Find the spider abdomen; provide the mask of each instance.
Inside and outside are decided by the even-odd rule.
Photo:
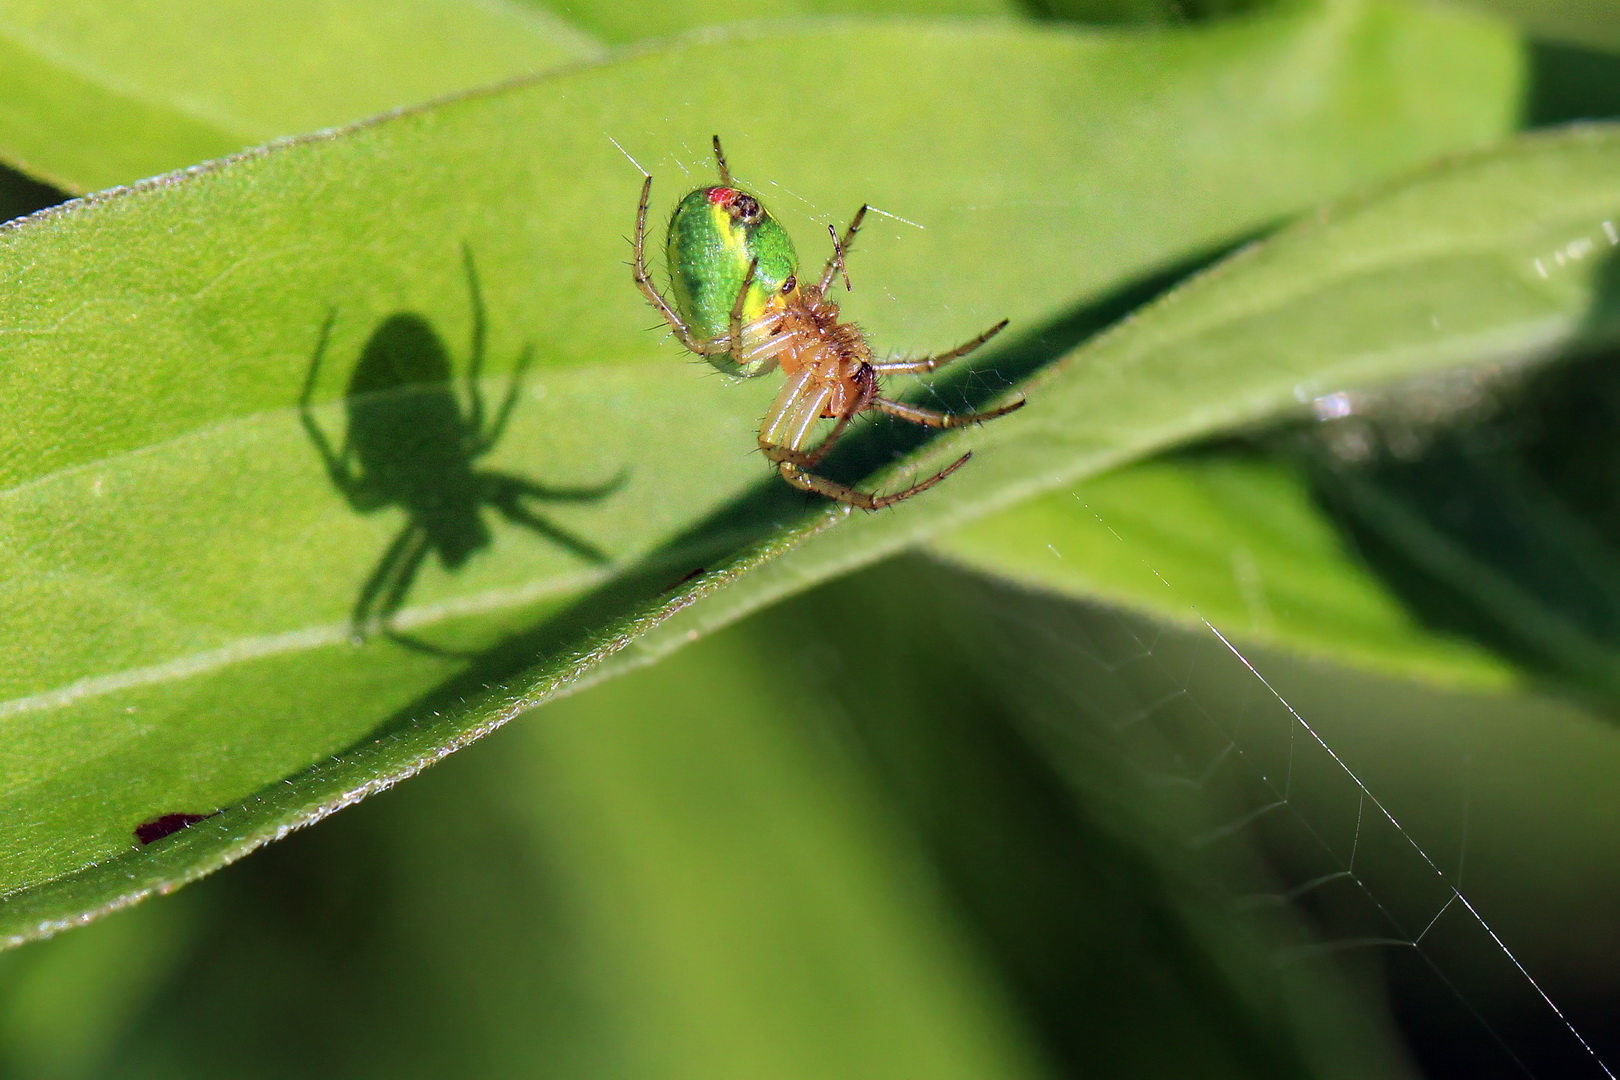
[[[666,248],[671,282],[672,304],[696,337],[711,343],[729,336],[731,316],[752,265],[754,276],[742,300],[741,315],[747,340],[764,336],[769,316],[796,287],[797,257],[788,234],[755,197],[730,185],[696,189],[678,203],[670,222]],[[710,353],[706,358],[724,372],[745,377],[760,374],[770,368],[771,353],[768,349],[740,364],[727,352]]]

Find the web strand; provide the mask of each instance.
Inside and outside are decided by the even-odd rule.
[[[1371,804],[1450,890],[1450,895],[1445,904],[1411,943],[1416,948],[1453,903],[1460,903],[1556,1017],[1582,1049],[1610,1080],[1614,1080],[1615,1074],[1513,951],[1444,872],[1342,758],[1230,640],[1213,624],[1199,616],[1200,621],[1265,688],[1288,713],[1296,725],[1308,735],[1360,789],[1366,802]],[[1292,771],[1292,745],[1290,751],[1290,778]]]
[[[1194,624],[1209,635],[1207,648],[1238,662],[1241,679],[1251,680],[1260,698],[1282,709],[1270,720],[1255,704],[1223,715],[1225,724],[1205,709],[1193,673],[1202,667],[1201,684],[1220,673],[1195,659],[1204,651],[1195,632],[1190,655],[1172,660],[1176,648],[1161,649],[1163,624],[1112,613],[1118,636],[1093,622],[1066,637],[1054,627],[1012,616],[1024,629],[1062,642],[1066,654],[1084,656],[1108,680],[1126,679],[1130,666],[1146,662],[1140,687],[1133,678],[1119,684],[1134,700],[1084,701],[1082,709],[1115,717],[1104,728],[1117,738],[1137,738],[1134,732],[1151,721],[1153,737],[1176,744],[1177,765],[1169,768],[1131,758],[1143,781],[1204,792],[1216,784],[1245,784],[1241,807],[1231,820],[1203,828],[1185,841],[1195,851],[1256,829],[1269,835],[1282,814],[1304,843],[1300,857],[1318,861],[1292,888],[1235,901],[1237,909],[1290,908],[1323,891],[1350,887],[1373,918],[1394,933],[1351,933],[1341,940],[1307,943],[1279,950],[1278,963],[1366,948],[1399,948],[1432,975],[1436,990],[1456,1002],[1512,1066],[1527,1077],[1565,1075],[1564,1069],[1584,1062],[1607,1080],[1617,1077],[1592,1042],[1462,888],[1472,815],[1472,752],[1466,752],[1456,857],[1436,858],[1347,759],[1223,631],[1188,604]],[[1511,1035],[1497,1028],[1471,997],[1480,984],[1458,973],[1485,958],[1487,949],[1502,963],[1494,985],[1528,987],[1521,1016],[1530,1023],[1535,1010],[1545,1010],[1542,1035]],[[1142,566],[1173,595],[1179,595],[1165,576],[1144,560]],[[1121,545],[1129,543],[1088,507],[1101,526]],[[1345,790],[1335,795],[1330,782],[1338,776]]]

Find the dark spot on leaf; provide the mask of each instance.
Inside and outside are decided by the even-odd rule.
[[[216,810],[205,814],[199,814],[179,812],[166,814],[138,825],[133,832],[141,845],[146,845],[189,827],[221,812]]]
[[[704,575],[707,572],[705,567],[699,567],[687,573],[679,579],[662,590],[661,595],[667,594],[674,591],[689,582]]]

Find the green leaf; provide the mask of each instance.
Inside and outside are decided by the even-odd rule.
[[[13,663],[0,678],[0,937],[29,937],[197,875],[411,773],[582,678],[604,655],[813,530],[841,521],[771,477],[751,450],[775,380],[724,381],[661,339],[623,264],[640,177],[620,148],[658,173],[657,215],[708,170],[707,133],[733,131],[738,100],[766,81],[823,86],[816,109],[834,139],[807,141],[787,126],[731,135],[731,165],[805,239],[867,199],[885,212],[863,236],[851,309],[881,345],[946,346],[1006,314],[1049,356],[1074,336],[1039,331],[1072,307],[1261,227],[1282,213],[1442,150],[1484,140],[1510,124],[1519,71],[1514,43],[1489,25],[1380,4],[1332,3],[1310,13],[1158,37],[894,23],[748,30],[698,39],[244,157],[39,216],[0,234],[9,423],[0,433],[0,545],[15,571],[0,588],[0,622]],[[1056,388],[1006,431],[1028,431],[1117,402],[1124,419],[1150,398],[1166,419],[1121,441],[1109,459],[1252,412],[1242,369],[1195,400],[1121,382],[1087,404]],[[131,834],[145,820],[226,810],[142,851]],[[397,633],[351,642],[350,615],[383,613],[398,595]],[[980,501],[997,467],[989,454],[946,486]],[[488,433],[511,386],[514,408],[486,457],[473,457],[473,427]],[[316,437],[354,450],[336,491]],[[884,523],[902,543],[919,517],[910,506],[843,531]],[[484,421],[476,425],[467,377],[480,341]],[[774,576],[741,595],[743,608],[781,587]],[[311,415],[295,406],[313,375]]]
[[[942,438],[906,466],[924,475],[973,446],[983,457],[940,489],[889,514],[859,517],[840,528],[804,527],[798,550],[763,568],[740,586],[686,611],[635,644],[640,658],[651,659],[745,612],[833,575],[1167,446],[1294,413],[1310,402],[1330,416],[1357,403],[1343,391],[1470,365],[1532,363],[1560,352],[1613,341],[1620,315],[1613,250],[1620,238],[1620,130],[1595,126],[1522,139],[1495,150],[1428,170],[1382,193],[1322,214],[1227,260],[1048,369],[1025,388],[1032,408],[980,431]],[[1030,566],[1017,552],[979,543],[976,565],[1000,564],[1014,576]],[[984,526],[1005,536],[1014,526]]]
[[[1035,0],[1035,5],[1044,15],[1083,22],[1110,24],[1178,24],[1190,21],[1233,16],[1288,0]]]
[[[763,11],[754,0],[661,0],[656,4],[625,0],[513,0],[535,8],[557,12],[572,23],[613,44],[673,35],[723,24],[756,21]],[[774,19],[808,16],[858,17],[865,16],[991,18],[1019,18],[1027,11],[1019,0],[778,0],[770,6],[768,14]]]
[[[0,0],[0,159],[74,193],[126,183],[285,136],[348,123],[374,114],[595,55],[598,49],[588,37],[551,15],[507,0],[275,0],[130,0],[64,5],[38,0]]]
[[[1202,629],[1206,621],[1247,642],[1281,647],[1322,659],[1445,684],[1498,688],[1512,684],[1511,668],[1484,649],[1430,631],[1348,550],[1346,540],[1322,512],[1299,472],[1257,455],[1226,452],[1158,458],[1043,495],[933,539],[929,549],[952,560],[1041,589],[1129,608],[1175,623]]]
[[[1181,788],[1156,783],[1102,731],[1119,718],[1069,710],[1070,694],[1117,698],[1132,672],[1068,663],[1057,673],[983,662],[1037,638],[1056,604],[913,559],[892,561],[756,615],[661,664],[550,706],[404,786],[176,896],[117,915],[84,931],[0,955],[0,1072],[27,1080],[75,1062],[85,1077],[160,1060],[166,1075],[305,1078],[377,1076],[728,1078],[1112,1076],[1403,1076],[1386,1037],[1319,965],[1277,965],[1275,907],[1232,904],[1230,895],[1191,887],[1190,846],[1169,838],[1205,833],[1226,805],[1189,806]],[[1013,702],[1037,688],[1086,774],[1049,756]],[[272,1012],[294,1037],[245,1043],[231,1017]],[[1229,844],[1198,849],[1200,861],[1237,863]]]
[[[1306,1022],[1315,1014],[1287,979],[1336,952],[1364,991],[1366,949],[1381,938],[1379,994],[1420,1061],[1464,1061],[1466,1074],[1592,1072],[1611,1013],[1588,988],[1614,986],[1615,950],[1593,937],[1609,921],[1619,871],[1612,858],[1620,815],[1620,730],[1608,716],[1530,693],[1478,694],[1370,674],[1088,603],[962,574],[940,575],[914,603],[934,617],[934,636],[967,646],[950,656],[953,678],[982,677],[985,696],[1014,716],[1075,794],[1127,828],[1142,801],[1127,797],[1145,781],[1188,816],[1164,815],[1160,831],[1126,832],[1139,848],[1193,873],[1205,856],[1228,889],[1251,892],[1248,904],[1222,904],[1218,886],[1205,914],[1218,923],[1243,906],[1304,914],[1311,936],[1256,981],[1258,992],[1286,995]],[[1320,1027],[1307,1045],[1330,1053],[1326,1066],[1352,1076],[1390,1076],[1388,1064],[1356,1058],[1378,1047],[1378,1039]],[[1268,853],[1260,879],[1220,862],[1252,843]],[[961,724],[976,702],[941,704],[923,728]],[[1184,1075],[1186,1070],[1100,1070],[1103,1075]],[[1244,941],[1228,925],[1217,939],[1236,952]],[[1545,1018],[1538,1038],[1521,1025],[1525,1017]],[[1354,1023],[1354,1004],[1330,1017]]]
[[[1620,48],[1620,12],[1610,0],[1465,0],[1471,6],[1496,13],[1522,24],[1531,33],[1577,44],[1610,49]]]

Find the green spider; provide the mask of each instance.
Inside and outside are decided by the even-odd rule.
[[[758,445],[789,484],[862,509],[877,510],[918,494],[945,479],[970,459],[967,452],[942,470],[899,491],[881,495],[861,491],[812,473],[859,413],[874,410],[928,427],[953,428],[993,419],[1024,406],[1022,399],[986,412],[953,415],[880,396],[880,375],[928,373],[977,349],[1006,327],[1006,319],[953,350],[920,358],[878,362],[859,327],[840,320],[838,306],[826,296],[841,272],[849,288],[845,257],[869,208],[863,204],[840,239],[832,228],[833,252],[817,283],[800,282],[796,253],[789,235],[755,196],[735,188],[717,135],[712,141],[722,184],[691,191],[675,208],[668,227],[667,253],[673,303],[660,293],[647,269],[644,252],[652,176],[644,180],[634,234],[634,280],[645,298],[660,312],[682,345],[735,377],[756,377],[780,365],[788,379],[761,425]],[[811,446],[820,419],[835,420],[830,433]]]

